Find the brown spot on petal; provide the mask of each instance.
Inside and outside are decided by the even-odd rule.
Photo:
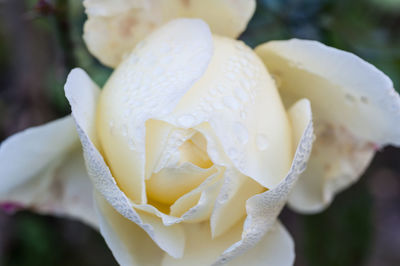
[[[345,175],[354,178],[360,175],[364,170],[372,157],[371,156],[376,149],[376,145],[368,141],[359,138],[349,131],[345,126],[328,123],[318,123],[315,128],[316,140],[313,147],[312,156],[318,158],[324,162],[323,168],[327,178],[337,178],[337,176]]]
[[[189,8],[190,4],[190,0],[182,0],[183,7],[188,8]]]
[[[132,29],[138,22],[137,21],[134,17],[130,16],[126,16],[120,21],[119,28],[119,32],[122,37],[127,37],[131,35]]]

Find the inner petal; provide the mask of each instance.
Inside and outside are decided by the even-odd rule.
[[[165,122],[153,120],[146,125],[153,128],[158,127],[159,131],[148,131],[148,135],[145,140],[149,146],[147,160],[154,162],[147,166],[148,179],[146,181],[146,191],[149,202],[157,202],[166,205],[170,205],[185,194],[193,190],[206,180],[210,176],[216,173],[217,169],[214,166],[207,153],[207,143],[203,135],[199,132],[193,129],[186,129],[176,128]],[[155,143],[163,145],[154,145]],[[160,132],[156,134],[153,132]]]
[[[207,153],[206,146],[206,141],[204,137],[201,133],[196,133],[192,138],[183,143],[183,145],[179,148],[180,154],[180,163],[189,162],[202,168],[210,168],[213,164],[209,157]]]
[[[194,189],[198,186],[208,177],[217,171],[215,167],[213,167],[206,169],[201,168],[189,162],[187,162],[176,168],[163,168],[159,173],[154,173],[146,182],[146,186],[147,196],[149,200],[159,202],[165,204],[172,204],[179,198],[188,192]]]

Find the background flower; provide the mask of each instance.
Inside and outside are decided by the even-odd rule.
[[[286,7],[281,9],[285,9],[285,12],[288,10],[290,11],[291,10],[286,8],[288,7]],[[273,2],[268,2],[267,5],[273,5],[271,3]],[[289,4],[289,7],[292,7],[294,9],[296,8],[292,6],[294,6],[295,5],[291,6]],[[268,34],[264,35],[262,36],[268,36]],[[309,12],[313,13],[310,11],[309,11]],[[274,8],[276,8],[275,6]],[[365,57],[364,55],[363,57]]]

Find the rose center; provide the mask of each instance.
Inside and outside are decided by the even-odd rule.
[[[199,132],[190,134],[193,135],[177,147],[166,147],[166,152],[160,156],[159,162],[165,162],[161,169],[157,171],[158,166],[147,181],[146,179],[146,188],[147,196],[150,201],[155,201],[160,203],[169,205],[174,203],[179,198],[197,187],[206,179],[217,171],[209,157],[206,150],[206,140]]]

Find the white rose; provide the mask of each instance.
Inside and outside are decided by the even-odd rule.
[[[41,212],[72,216],[98,227],[120,265],[204,265],[229,263],[233,265],[292,265],[294,257],[293,243],[289,235],[276,218],[289,196],[291,206],[298,210],[307,212],[320,210],[332,200],[333,195],[353,182],[366,167],[376,148],[389,143],[400,145],[400,101],[389,79],[374,67],[353,55],[311,41],[293,40],[266,43],[256,48],[255,52],[239,41],[211,34],[209,26],[214,33],[224,34],[223,29],[230,25],[225,35],[233,37],[240,33],[254,10],[254,1],[187,1],[196,4],[187,6],[180,1],[136,1],[120,0],[110,6],[108,1],[85,1],[89,19],[85,28],[85,38],[91,51],[107,64],[117,67],[101,92],[82,69],[74,69],[69,76],[65,88],[80,139],[91,184],[86,175],[80,150],[70,117],[19,133],[3,142],[0,151],[0,167],[2,171],[0,199],[4,202],[34,206]],[[307,162],[313,138],[311,108],[316,129],[316,139],[307,170],[296,183]],[[159,28],[160,24],[179,16],[203,17],[209,25],[198,19],[176,19]],[[210,4],[215,4],[216,13],[203,13]],[[154,13],[162,15],[148,27],[149,20]],[[126,25],[129,29],[118,34],[116,25]],[[130,50],[143,36],[147,36],[134,50]],[[91,182],[94,186],[94,207],[91,199],[92,191]]]

